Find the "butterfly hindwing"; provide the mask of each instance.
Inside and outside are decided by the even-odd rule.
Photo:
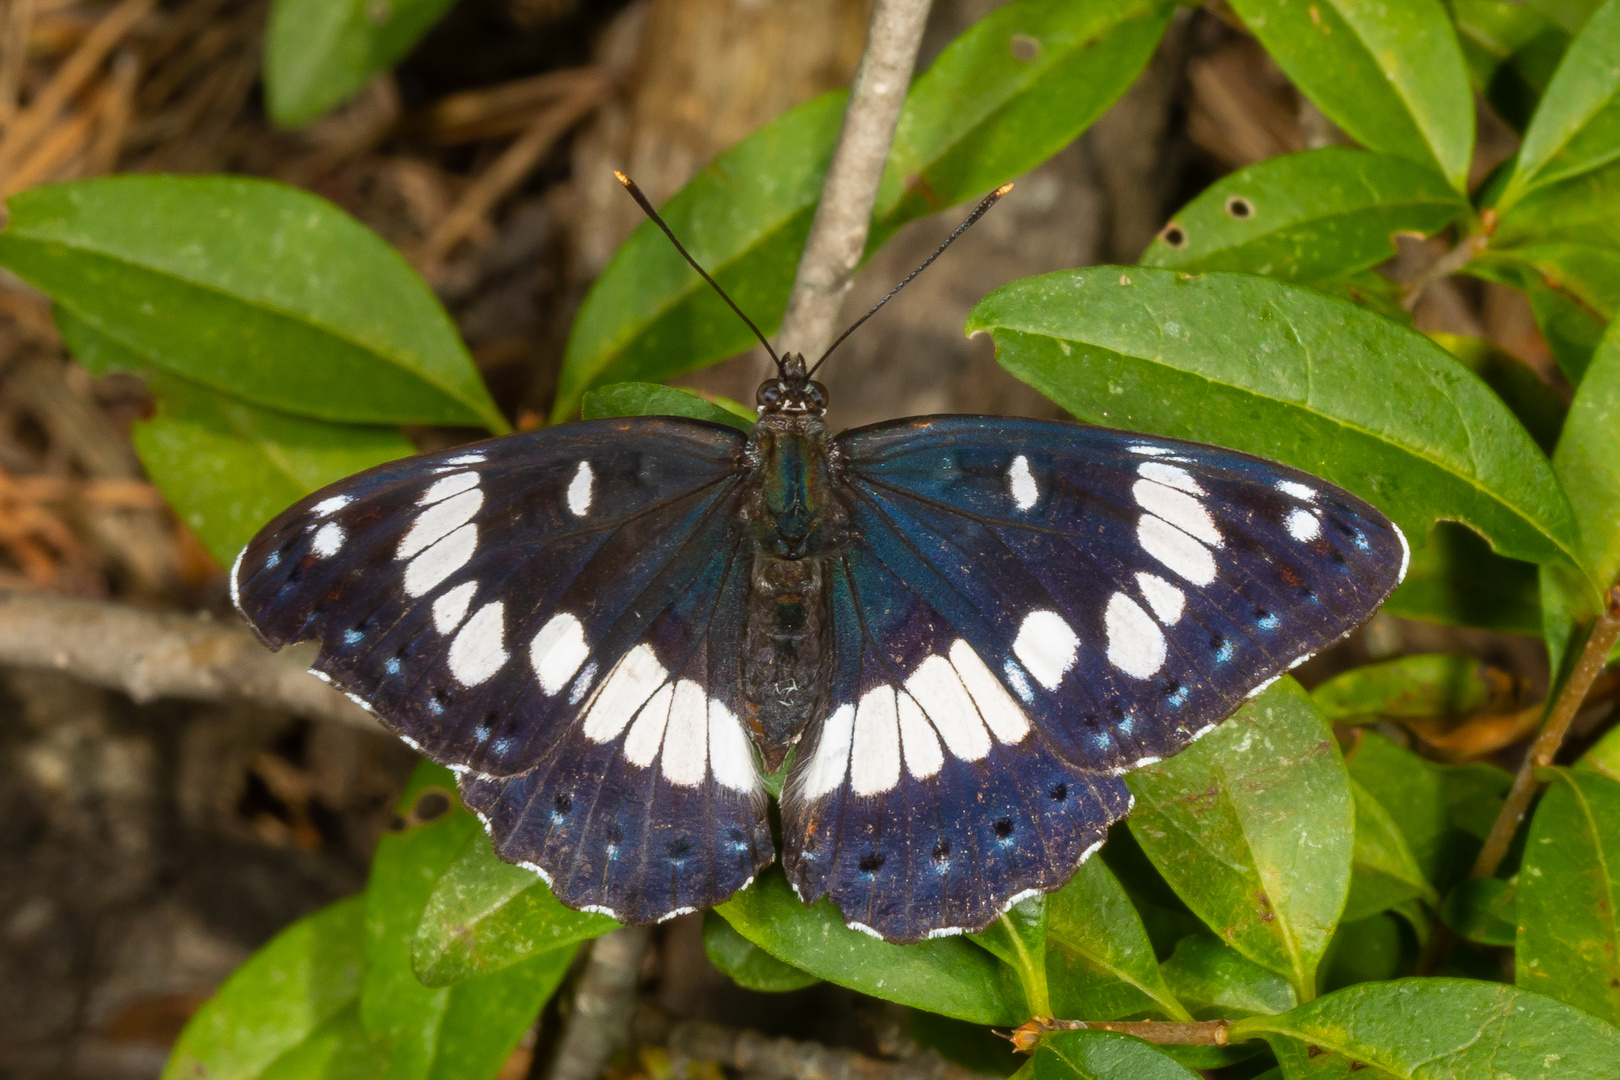
[[[245,550],[231,578],[238,607],[271,646],[312,638],[321,644],[314,670],[375,711],[381,720],[432,759],[459,771],[467,805],[485,817],[501,855],[546,873],[562,900],[643,922],[729,895],[772,857],[762,792],[738,716],[735,636],[745,571],[737,464],[743,439],[729,428],[682,420],[637,418],[569,425],[379,467],[312,495],[279,516]]]

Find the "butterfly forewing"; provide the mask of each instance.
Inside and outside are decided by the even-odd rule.
[[[743,559],[738,463],[743,438],[731,429],[686,421],[640,418],[569,425],[380,467],[311,496],[275,519],[244,552],[231,578],[238,606],[270,645],[312,638],[321,644],[315,668],[432,759],[459,770],[467,803],[486,817],[501,855],[546,873],[563,900],[643,922],[725,897],[772,858],[763,797],[738,716],[736,660]]]

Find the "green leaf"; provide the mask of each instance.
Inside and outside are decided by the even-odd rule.
[[[259,529],[277,513],[312,491],[375,465],[415,453],[415,448],[397,429],[325,423],[257,407],[179,378],[150,376],[157,399],[156,415],[135,425],[132,440],[148,474],[176,512],[221,564],[227,567]]]
[[[469,837],[481,831],[478,822],[456,799],[454,776],[446,769],[423,761],[412,776],[397,806],[406,827],[379,840],[366,891],[365,946],[367,965],[361,988],[360,1013],[367,1031],[390,1045],[389,1080],[468,1080],[495,1075],[567,971],[574,950],[570,947],[548,952],[495,973],[444,988],[429,988],[418,981],[412,970],[411,939],[440,877],[456,858]]]
[[[1416,654],[1362,666],[1332,677],[1311,691],[1311,699],[1326,719],[1336,723],[1371,723],[1382,718],[1424,718],[1442,716],[1462,716],[1483,710],[1503,692],[1502,673],[1474,657],[1448,654]]]
[[[1516,982],[1520,987],[1553,997],[1614,1024],[1620,1024],[1620,782],[1592,769],[1556,770],[1554,780],[1534,813],[1518,877],[1516,965]]]
[[[267,19],[264,68],[266,108],[279,126],[296,127],[323,114],[361,88],[374,74],[388,69],[403,58],[448,9],[454,0],[275,0]]]
[[[128,175],[37,187],[9,199],[10,219],[0,237],[0,264],[50,295],[56,303],[154,368],[270,408],[336,422],[481,426],[507,431],[449,317],[429,289],[396,251],[359,222],[322,199],[294,187],[245,177],[189,177]]]
[[[968,935],[969,939],[996,956],[1016,974],[1030,1012],[1034,1016],[1053,1016],[1047,981],[1047,949],[1048,909],[1046,895],[1039,894],[1023,900],[1004,911],[998,920],[979,933]]]
[[[1597,580],[1605,585],[1620,580],[1620,331],[1611,331],[1604,338],[1578,388],[1563,432],[1553,457],[1553,469],[1569,497],[1580,533],[1583,553]]]
[[[688,389],[644,382],[614,383],[586,393],[582,399],[581,414],[585,420],[631,416],[677,416],[731,426],[747,432],[751,431],[758,414],[739,403],[719,395],[703,395]]]
[[[1620,54],[1620,0],[1610,0],[1596,10],[1570,43],[1526,131],[1513,172],[1496,204],[1499,211],[1507,209],[1530,191],[1595,169],[1620,157],[1620,69],[1613,60]]]
[[[1419,978],[1355,984],[1275,1017],[1254,1016],[1234,1023],[1231,1038],[1265,1037],[1288,1069],[1284,1053],[1303,1063],[1311,1047],[1336,1053],[1402,1080],[1608,1080],[1620,1055],[1620,1030],[1558,1002],[1504,985],[1446,978]]]
[[[1395,5],[1367,0],[1321,0],[1308,4],[1278,0],[1231,0],[1235,10],[1295,85],[1355,140],[1370,150],[1402,156],[1434,167],[1459,191],[1465,191],[1475,132],[1472,99],[1463,58],[1444,7],[1436,0],[1407,0]]]
[[[877,222],[868,251],[874,250],[905,222],[969,199],[1033,168],[1071,142],[1124,93],[1151,58],[1174,6],[1161,0],[1097,0],[1079,5],[1065,0],[1017,0],[997,8],[954,40],[913,84],[900,117],[876,205]]]
[[[1341,921],[1325,960],[1320,989],[1328,992],[1359,983],[1388,980],[1411,971],[1416,956],[1415,941],[1405,933],[1402,923],[1392,912],[1381,912],[1365,918]]]
[[[1435,766],[1441,777],[1450,826],[1482,841],[1488,836],[1501,807],[1504,797],[1512,782],[1513,775],[1500,767],[1482,761],[1458,766]]]
[[[767,993],[782,993],[800,989],[819,983],[820,979],[777,959],[744,938],[723,918],[710,910],[703,913],[703,940],[705,953],[711,964],[745,989]]]
[[[1435,332],[1428,335],[1483,380],[1509,408],[1543,451],[1550,454],[1556,445],[1567,409],[1559,395],[1526,364],[1505,350],[1483,339]]]
[[[1391,909],[1411,899],[1419,899],[1437,905],[1439,897],[1424,875],[1390,811],[1352,778],[1350,784],[1356,813],[1354,851],[1351,883],[1341,920],[1346,923],[1361,920]]]
[[[1258,1013],[1273,1014],[1287,1011],[1297,1004],[1296,995],[1286,979],[1250,960],[1209,933],[1198,933],[1184,938],[1161,967],[1165,982],[1197,1020],[1234,1019]]]
[[[1406,577],[1382,608],[1388,614],[1427,622],[1541,636],[1542,618],[1535,565],[1518,560],[1505,558],[1492,552],[1488,543],[1468,527],[1452,522],[1438,521],[1425,543],[1414,549]]]
[[[1578,32],[1604,0],[1525,0],[1525,6],[1539,12],[1571,34]]]
[[[1444,768],[1436,766],[1375,732],[1361,731],[1344,757],[1352,779],[1384,807],[1399,807],[1393,818],[1424,880],[1447,881],[1453,873],[1466,872],[1466,864],[1458,868],[1450,854],[1455,846],[1447,835],[1453,827],[1447,803]]]
[[[1495,878],[1470,878],[1460,881],[1448,893],[1438,911],[1442,921],[1462,938],[1481,944],[1503,947],[1514,947],[1518,935],[1516,889],[1515,883]]]
[[[260,1080],[373,1080],[385,1075],[388,1064],[386,1048],[372,1039],[360,1022],[358,1003],[345,1007],[296,1047],[280,1057],[260,1075]]]
[[[1377,265],[1395,255],[1394,237],[1400,232],[1430,236],[1469,210],[1468,202],[1431,169],[1401,157],[1345,148],[1325,148],[1275,157],[1224,176],[1181,209],[1142,256],[1142,264],[1193,271],[1241,271],[1316,286]]]
[[[966,330],[991,332],[1001,365],[1083,420],[1229,446],[1303,468],[1369,498],[1411,535],[1424,536],[1439,517],[1465,521],[1487,536],[1501,554],[1536,561],[1578,557],[1573,516],[1541,451],[1487,386],[1431,340],[1350,304],[1269,279],[1222,273],[1191,275],[1149,268],[1095,267],[1028,278],[994,291],[971,312]]]
[[[1043,1038],[1032,1060],[1033,1080],[1140,1080],[1198,1080],[1198,1075],[1146,1041],[1130,1036],[1107,1031],[1084,1030],[1049,1034]]]
[[[1518,258],[1517,248],[1487,252],[1463,267],[1463,273],[1520,289],[1529,297],[1533,315],[1560,368],[1571,383],[1578,385],[1614,311],[1598,309],[1588,297],[1596,294],[1563,268],[1549,261],[1547,271]],[[1579,249],[1582,245],[1563,245],[1567,249]]]
[[[1110,1019],[1153,1010],[1172,1020],[1190,1019],[1163,977],[1143,923],[1126,892],[1101,858],[1088,859],[1063,888],[1048,896],[1048,965],[1055,1015],[1089,1019]]]
[[[947,1061],[983,1076],[1008,1077],[1027,1065],[1027,1058],[1015,1052],[1007,1039],[991,1029],[918,1010],[909,1010],[907,1027],[912,1038],[922,1047],[936,1052]]]
[[[1580,758],[1580,766],[1593,768],[1614,780],[1620,781],[1620,727],[1613,727]],[[1610,662],[1615,662],[1612,655]]]
[[[987,952],[962,938],[944,938],[913,945],[892,945],[847,927],[829,897],[807,907],[793,893],[780,869],[774,866],[761,873],[753,885],[714,909],[748,940],[783,961],[826,980],[878,998],[980,1024],[1016,1025],[1029,1017],[1016,976]]]
[[[1524,6],[1499,0],[1452,0],[1451,5],[1462,50],[1474,88],[1487,98],[1496,113],[1516,131],[1523,133],[1569,42],[1571,36],[1555,23]]]
[[[1208,736],[1170,760],[1130,773],[1126,779],[1137,802],[1129,821],[1131,834],[1184,901],[1216,934],[1251,960],[1287,978],[1302,1001],[1313,995],[1316,969],[1342,910],[1349,884],[1355,829],[1349,779],[1330,730],[1297,683],[1286,677],[1238,711]]]
[[[411,964],[418,980],[430,987],[448,986],[501,970],[541,954],[549,953],[614,930],[620,925],[607,916],[573,910],[560,903],[537,874],[497,858],[488,835],[481,830],[469,834],[455,858],[436,881],[424,907],[411,944]]]
[[[300,1054],[300,1047],[324,1039],[321,1030],[355,1004],[365,960],[363,949],[364,900],[354,896],[304,918],[279,933],[227,979],[216,994],[194,1014],[179,1037],[163,1074],[165,1080],[187,1080],[199,1076],[230,1080],[264,1077],[280,1059]]]

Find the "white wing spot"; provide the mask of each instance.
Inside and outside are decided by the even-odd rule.
[[[480,481],[479,475],[471,471],[462,471],[442,477],[432,484],[418,500],[418,505],[427,506],[478,486]]]
[[[855,707],[845,702],[834,709],[823,725],[819,741],[804,783],[804,796],[813,799],[829,794],[843,784],[849,762]]]
[[[1035,610],[1025,617],[1013,645],[1013,651],[1021,663],[1040,684],[1049,690],[1056,690],[1064,675],[1075,665],[1078,653],[1079,639],[1065,619],[1056,612],[1048,610]]]
[[[949,659],[974,702],[982,719],[999,741],[1008,745],[1017,744],[1030,732],[1030,724],[1028,718],[972,647],[964,639],[958,639],[950,646]]]
[[[1392,521],[1391,526],[1402,548],[1402,559],[1397,578],[1397,583],[1404,581],[1410,562],[1411,550],[1403,531]]]
[[[708,749],[711,769],[717,782],[723,786],[736,791],[751,792],[758,788],[758,777],[748,739],[737,717],[721,699],[712,697],[708,701]],[[847,757],[847,733],[844,753]]]
[[[1138,465],[1137,472],[1143,478],[1194,495],[1202,496],[1207,493],[1186,470],[1178,466],[1159,462],[1144,462]]]
[[[1166,660],[1166,641],[1159,627],[1141,606],[1123,593],[1115,592],[1110,598],[1105,610],[1105,626],[1107,634],[1107,657],[1114,666],[1126,674],[1138,679],[1148,678],[1160,670]]]
[[[1185,492],[1143,479],[1135,482],[1132,490],[1137,503],[1145,510],[1156,515],[1192,536],[1213,547],[1220,547],[1223,542],[1221,535],[1206,508],[1195,498]]]
[[[569,511],[576,517],[584,517],[592,504],[594,475],[590,462],[582,459],[567,490],[567,503]]]
[[[1144,513],[1139,521],[1137,533],[1139,542],[1145,551],[1171,570],[1192,584],[1206,587],[1216,579],[1216,568],[1212,553],[1201,543],[1186,533],[1153,514]]]
[[[312,507],[310,512],[317,517],[326,517],[348,505],[353,499],[348,495],[336,495],[323,500]]]
[[[943,656],[933,655],[924,659],[906,682],[905,689],[916,701],[953,755],[963,760],[974,761],[984,758],[990,752],[991,740],[974,702],[952,664]]]
[[[1287,531],[1298,542],[1305,543],[1320,537],[1322,533],[1320,521],[1315,514],[1301,508],[1295,508],[1289,512],[1285,520]]]
[[[701,783],[707,773],[708,751],[708,714],[707,701],[703,688],[693,680],[684,679],[676,684],[673,703],[670,708],[668,726],[665,732],[662,756],[662,772],[666,779],[679,786],[693,787]]]
[[[555,696],[570,680],[587,657],[589,652],[580,620],[571,613],[558,613],[550,618],[532,640],[530,648],[530,659],[543,691],[549,696]]]
[[[1010,495],[1018,509],[1026,511],[1032,508],[1038,500],[1039,496],[1038,486],[1032,473],[1026,456],[1021,454],[1015,457],[1008,470],[1007,474]]]
[[[240,574],[247,547],[246,546],[238,552],[228,576],[230,595],[233,605],[239,613],[242,613],[240,591]]]
[[[483,500],[483,492],[475,487],[433,505],[419,514],[401,539],[396,554],[397,559],[409,559],[472,519],[481,507]]]
[[[1153,613],[1165,627],[1176,625],[1184,611],[1185,595],[1180,589],[1156,575],[1139,571],[1136,575],[1137,584]]]
[[[336,553],[342,546],[346,538],[346,532],[341,526],[334,522],[328,522],[320,527],[315,533],[312,542],[312,550],[315,555],[322,558],[328,557]]]
[[[851,786],[856,795],[866,796],[878,794],[893,788],[899,782],[901,761],[896,696],[893,687],[885,685],[874,688],[861,698],[854,721]]]
[[[414,558],[407,566],[403,583],[406,593],[413,598],[423,596],[468,562],[476,549],[478,534],[476,525],[466,524],[438,541]]]
[[[457,586],[436,599],[432,606],[432,616],[436,630],[441,634],[448,634],[460,625],[467,611],[471,599],[477,588],[477,583],[469,581]]]
[[[675,692],[674,686],[666,683],[641,707],[629,729],[621,751],[628,762],[643,768],[650,766],[656,757],[663,742]]]
[[[649,646],[644,643],[636,646],[623,656],[603,682],[588,710],[582,730],[586,737],[597,743],[605,743],[617,737],[640,708],[668,678],[668,673]]]
[[[921,779],[937,774],[943,765],[943,757],[938,736],[913,698],[908,694],[897,695],[899,725],[904,761],[908,772],[915,778]]]
[[[510,658],[504,647],[504,604],[500,601],[492,601],[482,607],[470,617],[452,641],[448,654],[448,663],[452,674],[463,686],[473,686],[488,681]]]
[[[1306,485],[1290,480],[1280,480],[1275,483],[1275,488],[1283,493],[1304,501],[1313,502],[1318,498],[1319,493],[1314,489]]]

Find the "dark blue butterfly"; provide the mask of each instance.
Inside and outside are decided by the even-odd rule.
[[[381,466],[311,495],[273,520],[244,551],[230,577],[237,607],[272,648],[310,638],[321,643],[315,668],[418,750],[459,773],[462,798],[486,822],[500,856],[540,872],[563,903],[642,923],[720,903],[774,858],[762,778],[797,748],[781,797],[785,872],[805,902],[831,895],[850,924],[897,943],[983,928],[1023,895],[1060,887],[1131,805],[1121,773],[1177,753],[1285,671],[1366,620],[1404,575],[1408,549],[1398,529],[1363,500],[1297,470],[1218,448],[1064,423],[968,416],[920,417],[827,436],[824,392],[794,354],[760,391],[760,417],[751,435],[694,420],[648,417],[574,423]]]

